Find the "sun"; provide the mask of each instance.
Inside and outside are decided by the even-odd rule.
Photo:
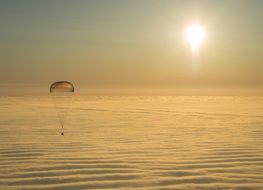
[[[195,51],[199,50],[201,44],[204,40],[205,36],[205,31],[202,26],[201,26],[198,24],[194,24],[190,26],[189,26],[186,32],[186,39],[189,44],[190,42],[191,48],[192,46],[193,51]]]

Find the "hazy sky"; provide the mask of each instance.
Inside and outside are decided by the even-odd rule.
[[[37,0],[0,0],[0,84],[5,87],[5,93],[15,85],[38,85],[44,87],[57,80],[68,80],[77,84],[80,88],[86,86],[103,86],[107,88],[111,86],[136,87],[143,87],[147,86],[156,89],[164,87],[175,88],[185,86],[191,88],[224,86],[230,88],[231,86],[254,87],[258,88],[263,86],[263,25],[262,21],[263,15],[262,9],[263,1],[259,0],[212,0],[208,1],[166,0],[159,1],[151,0],[99,0],[87,1],[47,0],[43,1]],[[201,47],[199,55],[194,55],[186,41],[185,34],[187,27],[196,21],[205,28],[206,34],[205,40]]]

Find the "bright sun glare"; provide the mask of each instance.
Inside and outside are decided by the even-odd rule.
[[[187,30],[186,35],[187,42],[189,42],[193,50],[193,51],[197,51],[200,47],[200,46],[203,41],[205,37],[205,32],[203,28],[199,25],[198,24],[194,24],[194,25],[189,26]]]

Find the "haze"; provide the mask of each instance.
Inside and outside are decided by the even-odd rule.
[[[125,1],[103,0],[95,1],[13,1],[1,0],[0,5],[0,82],[2,90],[1,95],[47,93],[47,87],[53,82],[59,80],[66,80],[73,81],[82,92],[111,94],[115,93],[170,94],[174,93],[191,94],[262,94],[263,77],[262,73],[263,47],[262,1],[229,0],[221,1]],[[196,22],[200,23],[206,30],[206,38],[201,48],[198,56],[194,56],[185,38],[185,33],[188,26]]]

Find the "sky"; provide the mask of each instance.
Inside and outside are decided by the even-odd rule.
[[[52,0],[0,0],[0,79],[1,95],[48,93],[49,86],[53,81],[67,80],[73,82],[80,92],[108,94],[120,93],[143,94],[188,94],[192,95],[201,94],[261,94],[263,83],[263,34],[262,11],[263,1],[259,0],[206,0],[199,1],[181,0],[93,0],[88,1]],[[187,27],[194,23],[198,23],[204,28],[206,35],[198,54],[194,54],[185,38]]]

